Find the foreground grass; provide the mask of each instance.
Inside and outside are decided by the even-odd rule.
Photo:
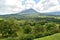
[[[33,40],[60,40],[60,33],[59,33],[49,36],[41,38],[35,39]]]

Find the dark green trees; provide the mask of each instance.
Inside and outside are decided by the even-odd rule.
[[[2,34],[2,37],[11,37],[15,36],[13,37],[17,36],[17,33],[16,33],[19,27],[18,26],[15,22],[14,24],[14,21],[12,21],[8,20],[10,21],[0,20],[0,34]]]
[[[50,35],[52,35],[52,34],[60,32],[60,24],[59,23],[51,22],[44,20],[38,20],[40,21],[35,20],[31,19],[33,20],[13,20],[15,19],[11,20],[13,19],[9,20],[3,19],[5,20],[0,20],[0,36],[5,37],[17,37],[21,40],[31,40],[35,38],[38,38]]]

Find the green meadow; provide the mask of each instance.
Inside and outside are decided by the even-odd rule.
[[[60,40],[60,33],[59,33],[49,36],[44,37],[35,39],[33,40]]]

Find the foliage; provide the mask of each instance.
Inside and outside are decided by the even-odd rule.
[[[29,18],[23,19],[6,19],[8,20],[4,19],[0,20],[0,37],[4,38],[10,38],[8,37],[14,38],[12,37],[17,38],[17,40],[32,40],[36,38],[41,38],[42,37],[51,35],[56,33],[60,33],[60,19],[53,18],[49,18],[45,17],[47,18],[43,18],[35,17],[37,18],[33,18],[27,19]],[[6,39],[8,40],[10,39]],[[11,40],[12,40],[12,39],[11,38]],[[13,38],[13,40],[14,40],[14,39]]]
[[[18,26],[15,22],[14,24],[14,21],[10,21],[0,20],[0,34],[2,34],[2,37],[8,37],[12,36],[13,37],[17,36],[17,33],[16,33],[19,27]]]

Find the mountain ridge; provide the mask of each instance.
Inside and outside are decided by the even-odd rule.
[[[12,17],[10,16],[14,17],[18,17],[16,16],[20,17],[24,16],[22,17],[27,16],[45,16],[43,15],[47,16],[45,15],[52,16],[58,16],[59,15],[60,17],[60,12],[56,12],[44,13],[40,13],[35,10],[31,8],[31,9],[24,10],[21,12],[13,14],[1,15],[0,16],[5,17]]]

